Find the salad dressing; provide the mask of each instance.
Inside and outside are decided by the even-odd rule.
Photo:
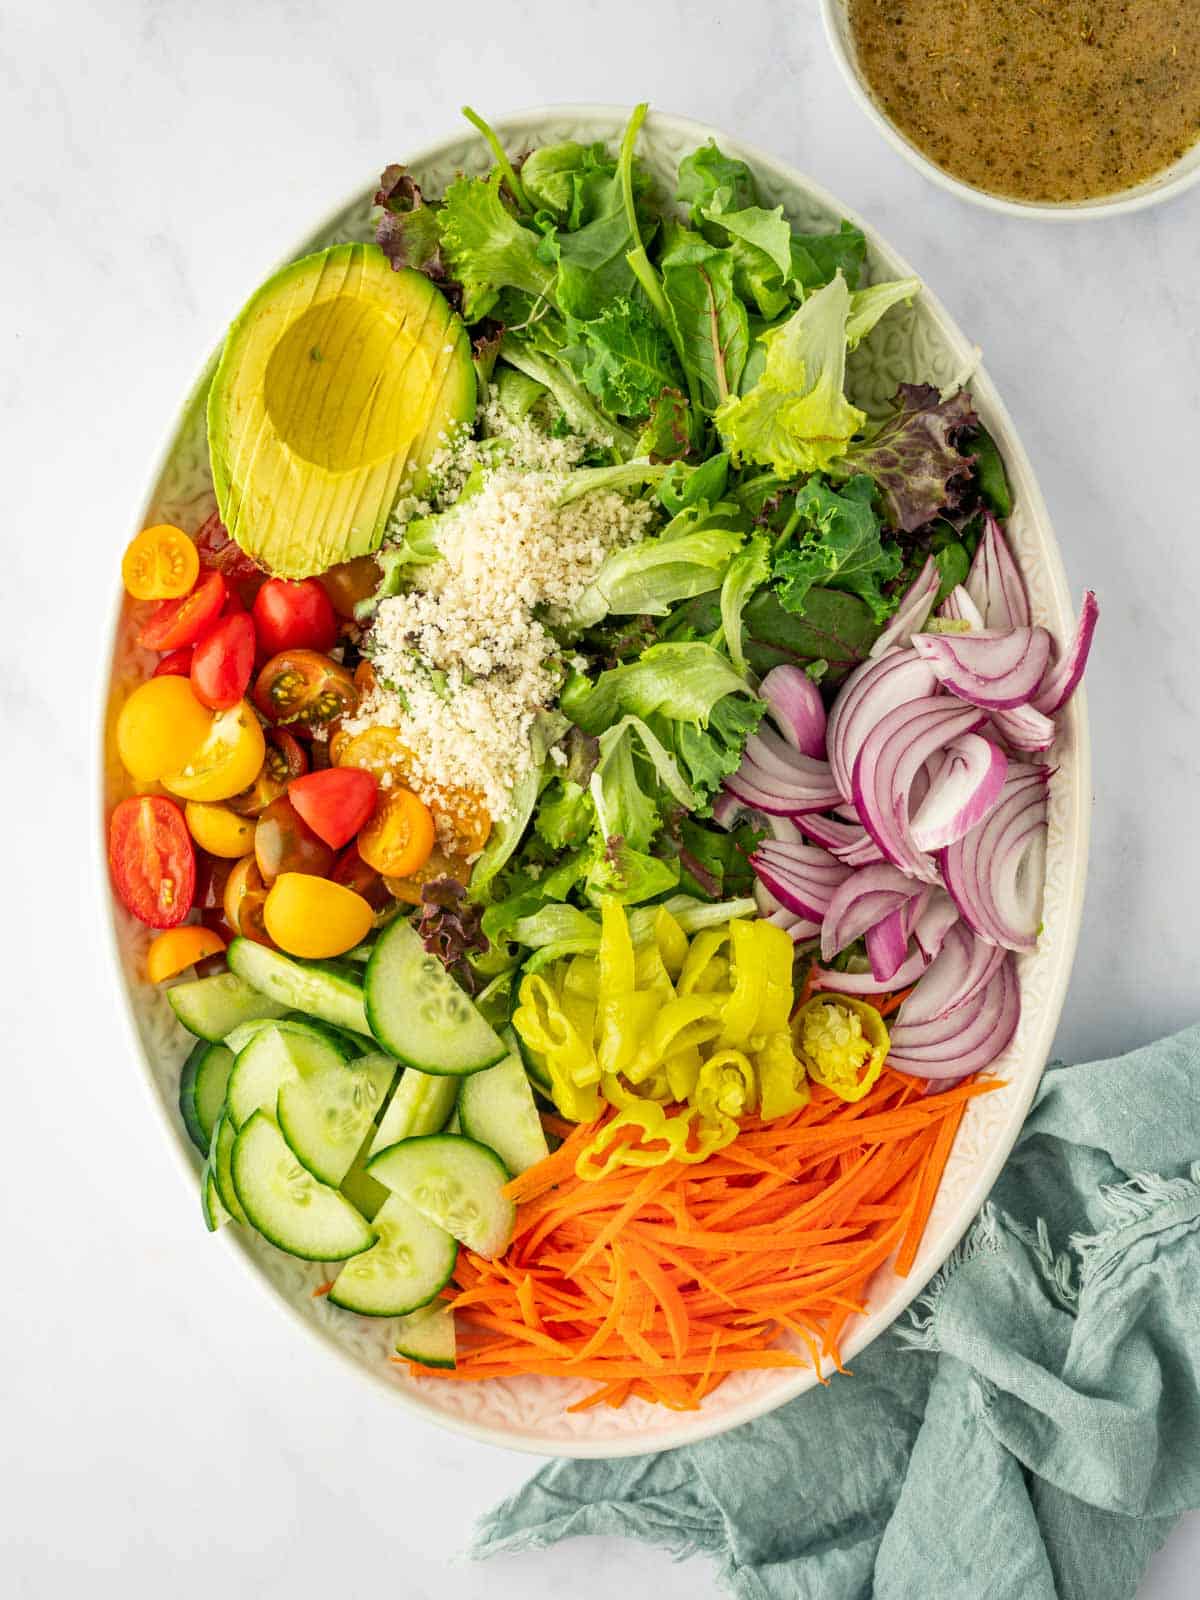
[[[1174,163],[1200,136],[1200,7],[1195,0],[915,0],[849,0],[849,15],[860,70],[879,105],[907,138],[949,174],[982,190],[1024,200],[1062,202],[1105,196],[1139,184]]]

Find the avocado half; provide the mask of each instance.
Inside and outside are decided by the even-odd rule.
[[[207,416],[210,457],[219,513],[232,538],[261,565],[281,577],[302,578],[377,548],[400,490],[420,493],[427,465],[454,425],[469,424],[474,416],[476,385],[469,338],[462,321],[433,283],[417,271],[394,269],[374,244],[348,243],[296,260],[262,285],[231,326],[209,394]]]

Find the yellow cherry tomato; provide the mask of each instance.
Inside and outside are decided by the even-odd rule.
[[[225,804],[188,801],[185,807],[185,816],[189,832],[196,844],[213,856],[229,859],[238,859],[254,852],[255,827],[254,820],[240,816]]]
[[[340,730],[335,733],[330,752],[333,764],[345,767],[357,767],[371,772],[381,778],[389,774],[395,779],[403,781],[412,758],[397,729],[386,725],[378,725],[349,737]]]
[[[373,909],[361,895],[332,881],[297,872],[284,872],[272,884],[265,903],[264,915],[267,932],[281,949],[295,956],[313,959],[333,957],[350,950],[364,939],[373,926]]]
[[[143,783],[154,781],[181,767],[208,735],[213,715],[193,695],[188,677],[171,675],[151,679],[136,688],[120,709],[115,732],[120,760],[133,778]]]
[[[401,787],[380,790],[375,811],[361,829],[357,839],[358,854],[368,865],[387,877],[406,878],[415,873],[428,861],[435,844],[435,826],[430,810],[411,790]]]
[[[122,562],[122,577],[125,588],[132,597],[139,600],[154,600],[184,597],[193,588],[199,573],[199,557],[194,543],[184,531],[172,525],[155,525],[140,532],[127,547]]]
[[[159,983],[193,965],[204,958],[221,953],[226,948],[223,940],[213,931],[199,924],[174,927],[158,935],[152,942],[147,952],[146,971],[150,982]]]
[[[179,766],[162,774],[161,781],[170,792],[182,798],[209,802],[229,799],[244,790],[254,781],[265,759],[265,737],[253,708],[244,700],[230,709],[213,714],[207,735]]]

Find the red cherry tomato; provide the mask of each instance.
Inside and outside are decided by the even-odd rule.
[[[225,580],[219,572],[210,572],[201,577],[194,589],[182,599],[164,601],[155,610],[137,636],[138,643],[145,648],[162,652],[172,651],[195,643],[220,613],[226,597],[227,589]]]
[[[257,820],[255,830],[255,860],[262,878],[268,886],[282,873],[293,872],[324,877],[331,871],[335,861],[334,851],[321,840],[285,797],[280,797],[269,805]]]
[[[377,780],[373,773],[352,767],[336,767],[310,773],[291,781],[288,792],[293,807],[314,832],[328,845],[339,850],[353,838],[375,811]]]
[[[244,605],[248,605],[268,575],[231,540],[218,514],[214,512],[195,534],[195,544],[202,568],[221,572],[232,589],[237,592]]]
[[[366,899],[374,911],[379,912],[393,904],[393,899],[381,875],[361,858],[355,845],[350,845],[338,858],[330,875],[333,881],[353,890]]]
[[[195,854],[181,809],[173,802],[163,797],[137,796],[121,801],[112,814],[109,833],[109,865],[121,903],[137,918],[151,927],[168,928],[182,923],[192,906],[195,886]]]
[[[157,664],[152,675],[156,677],[173,675],[190,676],[193,648],[189,646],[167,652]]]
[[[254,599],[252,613],[264,654],[272,656],[286,650],[305,649],[327,652],[334,646],[338,635],[338,623],[332,604],[324,589],[315,578],[295,581],[273,578],[265,582]]]
[[[248,687],[254,666],[256,644],[254,625],[249,615],[242,610],[220,618],[201,638],[194,647],[190,669],[191,689],[203,705],[215,710],[230,709],[242,699]]]
[[[358,705],[359,693],[348,670],[327,656],[311,650],[298,649],[273,655],[262,668],[256,681],[252,697],[256,707],[270,723],[326,725],[354,711]]]

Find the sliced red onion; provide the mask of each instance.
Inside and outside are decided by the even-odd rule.
[[[975,729],[982,717],[977,708],[951,699],[919,699],[895,708],[879,721],[864,741],[854,771],[854,798],[864,825],[886,858],[914,878],[931,883],[939,881],[936,863],[912,842],[909,820],[910,795],[917,776],[928,757]]]
[[[913,931],[913,948],[902,965],[887,982],[891,989],[898,990],[915,983],[923,974],[939,952],[950,928],[958,921],[958,912],[949,896],[943,890],[935,890],[918,918]],[[874,995],[880,993],[880,983],[873,972],[855,974],[836,972],[815,965],[810,982],[814,990],[838,991],[854,995]]]
[[[799,774],[792,780],[786,781],[765,773],[744,759],[737,773],[725,780],[725,788],[745,804],[774,816],[788,817],[825,809],[829,805],[832,781],[819,772]],[[828,770],[827,764],[813,761],[811,766]],[[798,760],[811,760],[798,755]]]
[[[999,801],[1008,768],[1008,758],[996,744],[976,733],[968,733],[952,741],[923,801],[917,806],[909,828],[909,836],[914,846],[921,851],[931,852],[955,842],[986,817]]]
[[[853,867],[870,865],[883,860],[882,854],[860,823],[844,822],[835,817],[809,813],[799,820],[799,826],[804,835],[830,851],[836,858]]]
[[[999,523],[990,511],[984,511],[985,527],[969,571],[965,587],[981,616],[985,627],[991,629],[1026,627],[1031,623],[1030,607],[1024,582]]]
[[[996,808],[984,822],[959,841],[940,852],[939,861],[946,886],[964,920],[984,941],[1016,951],[1035,950],[1041,919],[1047,825],[1049,768],[1013,764]]]
[[[952,590],[938,610],[938,616],[948,621],[965,622],[973,630],[981,630],[984,626],[983,618],[978,608],[965,587],[960,584]]]
[[[789,744],[807,756],[824,760],[826,753],[825,739],[827,718],[824,703],[817,685],[801,667],[785,663],[770,670],[760,685],[759,696],[768,704],[772,717]]]
[[[771,913],[766,920],[777,926],[782,927],[789,935],[794,943],[805,942],[816,938],[819,933],[820,925],[816,922],[796,915],[785,908],[779,908]]]
[[[825,911],[821,934],[821,958],[827,962],[891,913],[900,910],[921,893],[921,886],[892,864],[882,863],[847,875],[834,890]],[[902,924],[901,962],[908,939],[908,929]]]
[[[805,844],[784,844],[767,841],[762,843],[749,860],[756,873],[778,902],[798,916],[819,922],[824,918],[835,890],[851,873],[851,869],[838,862],[825,850]]]
[[[827,731],[827,746],[833,779],[844,801],[854,802],[853,779],[854,766],[864,741],[883,716],[896,707],[935,695],[938,685],[933,668],[911,649],[896,649],[857,668],[846,681],[831,711]]]
[[[1075,634],[1067,652],[1046,674],[1032,703],[1036,710],[1051,717],[1067,703],[1082,677],[1087,664],[1099,611],[1095,594],[1090,590],[1085,593]]]
[[[941,574],[931,555],[900,601],[898,609],[869,651],[869,659],[877,659],[894,647],[907,647],[912,641],[912,635],[924,627],[932,609],[941,583]]]
[[[1020,991],[1012,957],[1006,957],[986,984],[980,987],[971,999],[942,1018],[923,1023],[905,1024],[899,1021],[892,1030],[887,1064],[907,1074],[932,1079],[961,1078],[989,1067],[1009,1045],[1015,1033],[1020,1015]]]
[[[985,709],[1002,709],[1026,705],[1036,694],[1050,660],[1051,638],[1045,629],[1023,627],[1001,632],[993,629],[965,634],[916,634],[911,642],[920,656],[930,664],[944,688],[960,698]]]
[[[897,1024],[914,1025],[932,1022],[966,1004],[989,982],[1005,957],[1004,951],[979,939],[963,923],[959,922],[949,929],[943,947],[898,1013]]]
[[[780,842],[802,842],[803,835],[796,823],[786,816],[769,814],[758,810],[740,800],[728,790],[724,790],[714,799],[712,807],[713,819],[724,829],[732,831],[741,824],[746,823]]]
[[[995,711],[990,715],[993,729],[1010,749],[1028,753],[1035,753],[1047,750],[1053,744],[1057,730],[1053,721],[1031,704],[1010,709]]]
[[[872,975],[881,985],[888,985],[906,961],[908,949],[908,933],[906,927],[905,907],[897,907],[880,921],[866,931],[864,938]]]

